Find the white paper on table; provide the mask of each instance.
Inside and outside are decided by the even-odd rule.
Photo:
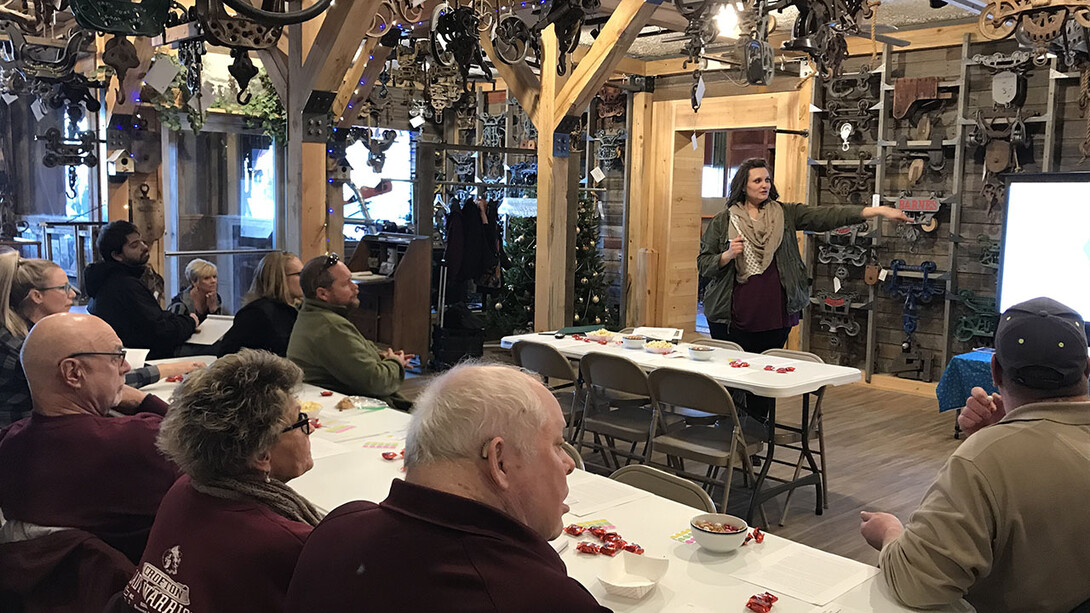
[[[348,452],[352,450],[351,447],[344,445],[318,437],[309,437],[311,448],[311,457],[315,460]]]
[[[134,348],[125,348],[126,356],[126,361],[132,370],[135,370],[144,367],[146,358],[149,353],[150,349]]]
[[[824,605],[877,574],[879,570],[875,567],[808,547],[796,544],[787,546],[766,556],[749,558],[745,567],[730,573],[733,577],[756,585],[775,593],[786,595],[816,605]]]
[[[198,331],[193,334],[186,342],[190,344],[207,345],[212,345],[219,341],[233,325],[233,317],[220,315],[209,315],[201,324]]]
[[[866,613],[866,611],[856,608],[832,603],[822,606],[816,606],[808,613]]]
[[[651,496],[650,493],[604,478],[596,478],[582,471],[575,471],[569,479],[569,492],[565,502],[569,507],[569,512],[576,516],[581,517],[601,512],[609,508],[646,497]]]
[[[683,333],[683,329],[671,328],[638,327],[633,330],[632,334],[650,337],[659,340],[664,340],[668,341],[673,340],[681,340]]]

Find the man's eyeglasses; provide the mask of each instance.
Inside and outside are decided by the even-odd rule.
[[[312,425],[306,412],[300,412],[298,421],[287,427],[282,430],[282,433],[287,433],[295,429],[299,428],[303,429],[304,434],[308,435],[311,433]]]
[[[34,288],[40,291],[59,290],[63,290],[67,295],[70,291],[78,294],[78,290],[73,287],[71,283],[67,283],[61,286],[41,287]]]
[[[327,269],[337,264],[341,260],[338,254],[334,252],[326,255],[325,261],[323,265],[323,270]]]
[[[121,350],[116,352],[79,352],[68,355],[65,359],[69,359],[90,356],[110,356],[113,360],[115,364],[119,365],[124,362],[127,352],[126,350]]]

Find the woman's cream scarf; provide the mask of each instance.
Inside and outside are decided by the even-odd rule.
[[[776,251],[782,242],[784,231],[784,214],[782,206],[774,200],[769,200],[760,208],[757,219],[751,218],[744,203],[738,203],[730,207],[729,211],[731,224],[728,230],[728,238],[733,239],[740,235],[744,237],[744,248],[736,264],[736,282],[745,283],[749,277],[763,273],[772,262]]]

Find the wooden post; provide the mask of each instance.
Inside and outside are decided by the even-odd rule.
[[[649,323],[647,302],[649,294],[646,288],[646,279],[639,277],[646,274],[646,267],[638,265],[637,259],[643,249],[651,244],[649,221],[652,167],[652,93],[638,92],[631,95],[631,120],[632,128],[628,141],[628,149],[630,153],[630,167],[626,178],[628,182],[627,231],[626,241],[627,277],[624,281],[626,311],[623,315],[624,325],[632,327]]]

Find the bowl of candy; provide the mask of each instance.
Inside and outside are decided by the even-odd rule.
[[[586,337],[591,340],[602,342],[607,342],[613,339],[614,333],[602,328],[597,330],[586,333]]]
[[[689,357],[696,361],[707,361],[711,360],[714,349],[713,347],[702,345],[693,345],[689,347]]]
[[[645,341],[645,337],[638,335],[625,335],[621,338],[623,347],[627,349],[640,349],[644,347]]]
[[[714,513],[709,513],[696,516],[691,521],[692,535],[699,546],[710,551],[722,553],[737,550],[743,543],[748,531],[748,524],[742,519],[733,515]]]
[[[605,570],[597,577],[608,593],[614,595],[634,599],[641,599],[651,591],[667,571],[670,561],[666,558],[634,554],[623,550],[620,555],[612,559]]]
[[[655,341],[647,341],[644,346],[645,351],[656,354],[665,355],[673,352],[676,346],[667,341],[653,340]]]

